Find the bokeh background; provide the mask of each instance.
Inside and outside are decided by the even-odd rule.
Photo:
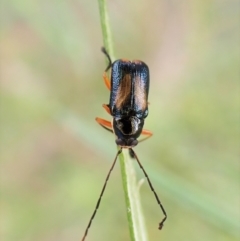
[[[1,111],[0,115],[1,125],[1,204],[0,236],[2,241],[60,241],[80,240],[92,213],[107,173],[116,152],[113,135],[100,128],[93,118],[97,116],[110,119],[100,105],[109,101],[109,93],[102,82],[102,74],[107,62],[101,52],[102,38],[97,1],[32,0],[4,0],[1,5]],[[228,241],[239,240],[240,227],[239,128],[239,68],[240,64],[239,11],[239,1],[231,0],[208,1],[174,0],[151,0],[145,1],[133,0],[109,1],[108,5],[116,58],[142,59],[148,64],[151,72],[150,105],[145,127],[155,132],[153,137],[135,148],[154,185],[170,217],[161,233],[157,228],[162,214],[146,182],[142,186],[140,191],[149,240]],[[130,240],[125,208],[119,165],[116,165],[97,215],[93,222],[87,240]],[[144,177],[136,165],[139,180]]]

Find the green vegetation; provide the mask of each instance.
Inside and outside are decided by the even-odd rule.
[[[48,1],[13,0],[4,2],[1,11],[1,64],[0,79],[1,85],[0,142],[1,228],[1,241],[46,241],[77,240],[81,238],[116,152],[113,136],[101,128],[94,120],[96,116],[110,118],[100,106],[109,101],[109,92],[105,87],[101,77],[106,65],[100,49],[103,44],[102,39],[97,1]],[[225,1],[109,1],[108,5],[116,58],[142,59],[150,66],[151,79],[149,115],[144,126],[154,132],[154,137],[134,148],[149,175],[168,213],[168,219],[162,232],[157,229],[162,214],[146,182],[139,187],[149,240],[189,240],[199,241],[206,240],[229,241],[238,240],[240,219],[239,166],[240,122],[239,101],[239,24],[238,1]],[[113,172],[100,208],[89,233],[88,240],[130,240],[119,164]],[[144,177],[134,162],[138,180]]]

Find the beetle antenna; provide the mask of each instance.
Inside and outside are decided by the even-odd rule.
[[[105,71],[106,72],[111,68],[112,64],[112,62],[109,54],[105,48],[106,47],[102,47],[101,50],[106,56],[108,58],[109,62],[109,63]]]
[[[158,196],[155,191],[149,178],[141,163],[138,158],[136,154],[133,150],[134,149],[130,148],[131,152],[136,159],[145,176],[147,179],[149,185],[151,189],[154,194],[157,201],[165,217],[162,220],[159,224],[159,229],[161,230],[163,226],[163,225],[167,218],[167,214]]]
[[[97,202],[97,204],[91,217],[87,227],[85,231],[84,236],[83,235],[82,241],[84,241],[87,235],[89,229],[91,225],[92,221],[93,220],[100,205],[101,199],[105,190],[108,180],[113,169],[115,165],[117,158],[122,151],[122,147],[117,153],[112,165],[105,180],[105,182],[101,192],[99,198]]]

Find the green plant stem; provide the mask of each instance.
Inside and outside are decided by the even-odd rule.
[[[130,236],[132,241],[147,241],[147,234],[146,230],[140,202],[139,191],[139,187],[137,184],[136,179],[136,175],[132,160],[129,155],[128,150],[125,149],[119,157],[120,161],[121,170],[123,186],[125,198],[127,213],[128,223],[130,232]]]
[[[147,239],[146,228],[145,228],[143,215],[141,209],[139,194],[139,189],[137,185],[135,171],[133,166],[133,162],[130,158],[127,150],[123,150],[123,152],[119,155],[123,186],[125,198],[128,222],[131,240],[132,241],[146,241]],[[99,4],[100,17],[101,21],[101,25],[103,37],[104,46],[110,55],[113,60],[114,58],[114,54],[113,49],[112,38],[110,29],[109,20],[106,4],[106,0],[98,0]]]
[[[107,51],[113,60],[115,59],[114,56],[113,45],[112,36],[110,28],[109,19],[106,3],[106,0],[98,0],[99,6],[100,17],[102,33],[103,37],[103,40],[104,46]]]

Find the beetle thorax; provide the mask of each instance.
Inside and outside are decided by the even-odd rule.
[[[140,119],[134,116],[131,117],[118,119],[116,119],[116,127],[123,133],[121,134],[128,135],[132,135],[136,134],[139,129]]]
[[[136,146],[138,142],[137,139],[140,135],[141,134],[144,123],[144,119],[139,119],[138,117],[134,116],[127,116],[129,117],[119,118],[113,118],[113,129],[116,136],[116,144],[124,148],[130,148]]]

